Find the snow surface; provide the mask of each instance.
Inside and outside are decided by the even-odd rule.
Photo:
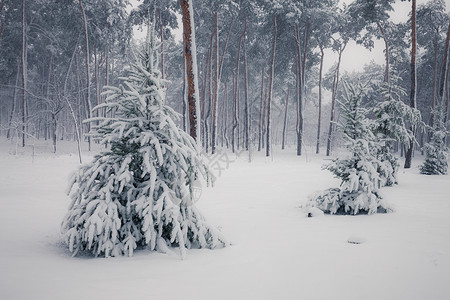
[[[382,189],[384,197],[394,206],[395,213],[366,216],[339,216],[319,215],[308,218],[307,212],[299,207],[306,202],[308,194],[339,184],[330,172],[320,169],[326,158],[308,152],[307,156],[297,157],[294,148],[276,152],[270,160],[257,153],[250,164],[246,154],[242,154],[217,180],[215,187],[204,190],[197,205],[209,222],[218,226],[233,245],[219,250],[189,250],[184,261],[177,255],[168,255],[144,250],[136,251],[134,257],[113,258],[71,257],[59,234],[60,225],[70,200],[65,194],[68,176],[77,166],[76,145],[60,143],[58,156],[46,154],[47,149],[38,148],[33,163],[29,147],[13,156],[14,148],[8,141],[0,140],[0,299],[153,299],[245,299],[450,299],[450,176],[420,176],[418,169],[420,158],[415,159],[412,170],[400,170],[399,185]],[[90,157],[85,152],[84,161]]]

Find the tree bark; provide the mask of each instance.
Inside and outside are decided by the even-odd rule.
[[[233,110],[233,118],[232,139],[232,151],[235,152],[235,147],[239,148],[239,92],[239,64],[242,41],[246,31],[246,23],[244,23],[244,28],[241,34],[239,39],[237,55],[236,60],[236,69],[234,85]],[[235,133],[237,128],[237,134]]]
[[[271,109],[272,95],[274,75],[274,71],[275,55],[276,46],[277,26],[276,17],[274,14],[273,19],[273,37],[272,52],[270,68],[268,97],[267,114],[267,121],[266,144],[266,157],[270,156],[271,152],[271,144],[270,140],[271,136],[270,132],[271,130]]]
[[[17,89],[19,82],[20,72],[20,68],[21,64],[19,62],[17,65],[16,77],[15,84],[13,92],[13,100],[11,112],[9,117],[7,134],[7,138],[8,140],[11,136],[11,132],[12,122],[15,112],[16,108],[17,94]]]
[[[286,135],[287,121],[287,117],[289,97],[289,89],[288,87],[287,92],[285,107],[285,110],[283,126],[282,139],[282,150],[286,149],[285,148]]]
[[[4,31],[4,27],[6,20],[6,16],[5,18],[1,20],[0,27],[0,45],[1,45],[3,33]],[[0,14],[2,13],[4,6],[6,2],[6,0],[2,0],[0,3]]]
[[[79,4],[82,15],[83,27],[84,27],[85,47],[86,70],[86,84],[87,88],[86,109],[86,113],[87,113],[86,117],[90,119],[92,115],[92,106],[90,96],[90,76],[89,71],[90,67],[89,56],[89,42],[87,24],[84,7],[83,8],[82,0],[79,0]],[[91,148],[91,140],[89,136],[88,137],[88,149],[90,152]],[[89,133],[90,129],[90,123],[87,123],[87,130]]]
[[[25,0],[22,0],[22,47],[21,58],[22,74],[21,72],[22,80],[22,147],[25,147],[26,125],[26,121],[27,116],[26,111],[26,100],[27,78],[27,61],[26,38],[26,32],[25,9]]]
[[[327,143],[327,146],[326,155],[329,156],[331,155],[331,146],[332,136],[334,125],[335,113],[336,99],[339,82],[339,73],[341,60],[343,51],[344,51],[347,44],[347,42],[343,42],[345,43],[340,47],[338,55],[338,61],[336,69],[336,71],[333,82],[332,95],[331,112],[329,128]]]
[[[214,81],[213,98],[212,121],[211,144],[211,151],[214,155],[216,151],[217,119],[217,109],[219,81],[219,69],[218,71],[219,64],[218,49],[219,45],[218,40],[218,15],[216,10],[214,17],[214,36],[215,40],[214,55]]]
[[[301,53],[301,49],[299,35],[300,33],[298,24],[295,24],[294,36],[297,52],[297,58],[296,85],[297,109],[297,121],[296,125],[297,141],[297,154],[299,157],[302,153],[303,124],[303,106],[302,108],[303,100],[303,81],[304,77],[303,72],[303,62]],[[302,56],[306,57],[305,52]],[[306,60],[303,61],[306,63]]]
[[[165,79],[164,66],[164,44],[163,25],[161,15],[161,2],[163,1],[160,1],[160,8],[159,6],[158,11],[160,30],[160,54],[161,72],[161,78],[164,79]]]
[[[258,151],[261,151],[262,143],[262,132],[263,120],[262,115],[263,117],[264,104],[263,106],[264,98],[264,67],[262,67],[261,72],[261,83],[260,102],[259,120],[258,133]]]
[[[319,88],[318,95],[318,126],[317,130],[316,149],[316,154],[319,154],[320,150],[320,141],[321,125],[322,105],[322,77],[323,71],[324,51],[323,47],[320,43],[319,45],[320,51],[321,52],[320,61],[319,75],[319,79],[318,90]]]
[[[382,36],[383,40],[385,44],[385,67],[384,82],[387,83],[389,82],[389,63],[390,59],[389,50],[389,46],[387,38],[385,34],[384,30],[381,25],[380,22],[377,21],[376,23],[378,28],[379,29]]]
[[[412,31],[411,54],[411,66],[410,77],[411,81],[410,98],[410,106],[415,109],[416,105],[416,86],[417,82],[416,73],[416,0],[412,0],[412,8],[411,19]],[[411,168],[412,154],[414,145],[414,141],[410,141],[410,143],[405,156],[405,161],[404,168]]]
[[[433,127],[434,119],[435,98],[436,87],[437,73],[437,64],[438,44],[438,35],[436,35],[434,43],[434,53],[433,72],[433,81],[431,105],[430,120],[430,127]]]
[[[244,66],[244,145],[246,150],[248,151],[249,149],[249,118],[248,97],[248,79],[247,60],[247,56],[245,38],[245,34],[244,36],[244,43],[243,47],[244,53],[244,62],[243,60]],[[246,27],[247,21],[245,21],[245,29]]]
[[[443,100],[445,83],[446,81],[446,76],[448,55],[450,38],[450,21],[448,27],[447,31],[443,57],[441,71],[440,79],[439,94],[439,100],[441,101]]]
[[[193,139],[196,140],[198,145],[201,145],[200,136],[200,125],[198,121],[199,104],[198,101],[198,77],[195,38],[195,32],[192,0],[180,0],[181,9],[182,11],[183,33],[183,39],[184,53],[186,64],[187,90],[187,95],[189,112],[190,128],[190,134]]]

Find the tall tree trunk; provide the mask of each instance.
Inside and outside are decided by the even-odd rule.
[[[285,148],[286,135],[287,121],[287,117],[289,97],[289,88],[288,86],[287,93],[285,107],[284,121],[283,124],[282,141],[282,150],[286,149]]]
[[[376,23],[379,30],[382,36],[383,40],[385,44],[385,67],[384,82],[387,83],[389,82],[389,63],[390,59],[389,50],[389,46],[388,41],[383,28],[380,23],[380,22],[377,21]]]
[[[183,59],[183,85],[182,89],[183,113],[183,129],[186,133],[189,126],[187,123],[188,122],[187,113],[187,86],[186,65],[186,61],[187,60]]]
[[[52,139],[53,149],[53,153],[56,153],[57,147],[57,117],[55,112],[53,110],[51,114],[52,126]]]
[[[8,140],[11,136],[11,130],[13,117],[15,113],[16,108],[17,94],[17,89],[19,82],[20,72],[20,68],[21,64],[20,61],[17,65],[16,78],[13,93],[13,100],[11,112],[9,117],[7,134],[7,138]]]
[[[442,63],[440,83],[439,92],[439,99],[441,102],[444,101],[444,89],[446,90],[446,94],[447,98],[445,109],[444,120],[445,124],[447,122],[448,114],[449,97],[448,94],[448,71],[449,57],[448,57],[450,38],[450,21],[449,23],[447,31],[447,32],[445,45],[443,58]]]
[[[412,31],[411,54],[411,67],[410,76],[411,80],[410,99],[410,106],[415,109],[416,105],[416,86],[417,82],[416,73],[416,0],[412,0],[412,8],[411,19]],[[414,146],[414,141],[410,141],[410,143],[405,156],[405,161],[404,168],[411,168],[412,155]]]
[[[160,6],[158,9],[158,13],[160,29],[160,50],[161,76],[162,79],[165,79],[164,64],[164,41],[163,28],[163,24],[161,16],[161,13],[162,1],[160,1]]]
[[[101,102],[100,97],[100,91],[99,72],[99,62],[97,54],[97,48],[95,44],[94,45],[94,77],[95,81],[96,99],[96,105],[98,106],[100,103]],[[99,117],[99,111],[97,108],[96,113],[96,117]]]
[[[444,120],[446,124],[447,120],[449,112],[450,90],[449,82],[450,74],[450,60],[448,57],[447,60],[447,64],[446,83],[446,98],[445,113]]]
[[[3,33],[4,31],[4,27],[6,20],[6,15],[5,18],[2,19],[0,25],[0,45],[1,45]],[[6,0],[2,0],[0,3],[0,16],[4,8],[4,6],[6,2]]]
[[[211,102],[212,92],[211,88],[212,80],[211,81],[212,73],[212,57],[213,45],[214,33],[212,33],[210,39],[210,46],[207,61],[204,72],[204,81],[202,102],[203,106],[202,110],[203,120],[203,129],[204,145],[206,152],[208,152],[209,134],[209,126],[208,122],[211,110]],[[208,90],[208,97],[206,97],[206,90]]]
[[[88,35],[87,22],[84,9],[82,2],[82,0],[79,0],[79,4],[82,15],[83,27],[84,27],[85,47],[86,70],[86,83],[87,87],[86,110],[86,115],[87,119],[92,117],[92,106],[90,96],[90,76],[89,71],[90,67],[89,56],[89,40]],[[88,149],[90,152],[91,148],[91,140],[89,136],[88,137]],[[91,124],[87,123],[87,130],[89,133],[90,129],[90,125]]]
[[[260,102],[259,120],[258,133],[258,151],[261,151],[262,143],[262,133],[263,121],[263,117],[262,119],[264,109],[263,105],[264,99],[264,67],[262,67],[261,70],[261,83]]]
[[[233,81],[233,89],[232,91],[233,95],[232,114],[232,119],[231,138],[231,145],[232,151],[234,154],[235,150],[235,138],[236,140],[235,132],[237,125],[238,120],[237,119],[237,102],[236,87],[237,81],[235,77],[235,76],[234,72],[232,75]]]
[[[224,100],[225,104],[225,111],[224,126],[223,133],[226,144],[226,147],[229,148],[228,130],[228,121],[229,105],[228,107],[229,102],[228,91],[228,86],[226,81],[225,83],[225,96]]]
[[[344,51],[347,44],[346,41],[340,48],[338,54],[338,61],[337,65],[333,82],[332,94],[331,113],[329,127],[328,137],[327,142],[327,146],[326,155],[330,157],[331,151],[332,134],[334,130],[335,111],[337,92],[339,84],[339,77],[340,65],[343,51]]]
[[[446,81],[447,63],[448,59],[448,55],[450,39],[450,21],[448,27],[447,31],[443,57],[442,62],[439,90],[439,100],[442,101],[444,94],[444,89]]]
[[[271,152],[271,143],[270,139],[271,137],[270,133],[271,129],[271,114],[270,116],[271,110],[272,94],[273,86],[274,74],[275,54],[276,46],[277,26],[276,17],[274,14],[273,19],[273,36],[272,53],[270,67],[268,94],[267,117],[267,121],[266,144],[266,156],[270,156]]]
[[[180,0],[181,9],[182,11],[183,33],[183,38],[184,54],[186,62],[187,92],[188,105],[189,109],[190,130],[190,134],[193,139],[196,140],[198,145],[201,145],[200,136],[200,125],[198,121],[199,104],[198,93],[198,80],[197,59],[196,52],[194,18],[192,0]]]
[[[214,14],[214,37],[215,41],[214,54],[214,81],[213,98],[212,121],[211,144],[211,151],[214,155],[216,151],[217,119],[217,108],[218,102],[219,73],[218,66],[219,68],[218,46],[219,48],[218,37],[218,16],[217,11]]]
[[[22,0],[22,48],[21,57],[22,75],[21,73],[22,79],[22,147],[25,147],[26,125],[26,121],[27,116],[26,111],[26,100],[27,78],[27,61],[26,38],[26,32],[25,9],[25,0]]]
[[[300,38],[299,37],[300,33],[298,24],[295,25],[294,36],[297,51],[296,74],[296,78],[297,116],[296,128],[297,138],[297,154],[299,157],[302,153],[303,124],[303,106],[302,108],[303,100],[303,81],[304,77],[303,72],[303,64],[301,52]],[[304,52],[303,56],[305,57],[306,55]]]
[[[245,34],[244,37],[244,41],[243,48],[244,52],[243,55],[244,55],[243,59],[244,69],[244,146],[247,151],[249,150],[249,129],[250,131],[249,124],[249,110],[248,105],[249,107],[248,100],[248,79],[247,60],[247,56],[245,38]],[[246,28],[247,21],[245,19],[245,28]],[[245,29],[244,30],[245,33]]]
[[[320,141],[321,125],[322,105],[322,77],[323,71],[324,51],[323,47],[320,43],[319,46],[321,54],[320,58],[319,79],[319,84],[318,89],[319,87],[318,96],[318,125],[317,130],[316,149],[316,154],[319,154],[320,150]]]
[[[236,60],[236,69],[234,85],[233,109],[233,118],[232,139],[232,151],[235,152],[235,147],[239,148],[239,66],[240,54],[243,37],[245,36],[246,28],[246,21],[244,24],[244,28],[240,36],[238,46],[238,50]],[[235,133],[237,129],[237,134]]]
[[[81,133],[78,124],[76,116],[72,106],[67,95],[68,93],[68,84],[69,76],[73,63],[73,62],[76,58],[77,46],[79,45],[76,45],[73,52],[69,65],[65,78],[63,92],[63,96],[67,103],[69,108],[74,125],[75,129],[75,136],[77,143],[77,147],[79,159],[80,164],[82,164],[81,143],[81,139],[80,137]],[[108,83],[108,78],[107,80],[107,85]],[[106,62],[107,64],[107,59]]]
[[[434,119],[435,98],[436,87],[437,73],[437,64],[438,44],[438,35],[436,35],[434,43],[434,53],[433,72],[433,81],[431,105],[430,120],[430,127],[433,127]]]

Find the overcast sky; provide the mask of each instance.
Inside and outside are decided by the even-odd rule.
[[[384,44],[382,41],[378,40],[375,43],[375,47],[370,51],[352,41],[347,46],[343,54],[341,66],[343,71],[359,71],[363,69],[363,66],[373,60],[377,63],[383,65],[384,63],[384,52],[383,54]],[[411,10],[411,2],[397,0],[393,6],[394,10],[391,14],[391,18],[393,22],[397,23],[406,21]],[[324,69],[327,70],[337,62],[337,55],[330,50],[325,51],[324,65]],[[136,38],[145,38],[145,33],[136,29],[135,34]],[[181,40],[181,28],[174,31],[177,39]],[[417,6],[425,3],[431,0],[417,0]],[[450,0],[445,0],[448,13],[450,10]],[[141,1],[137,0],[130,0],[130,1],[134,7]],[[354,0],[341,0],[342,3],[350,3]]]

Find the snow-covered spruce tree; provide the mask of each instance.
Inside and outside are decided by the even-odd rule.
[[[447,174],[448,167],[447,158],[447,150],[445,143],[445,138],[448,134],[446,127],[444,114],[445,106],[442,104],[438,104],[434,113],[435,117],[433,125],[431,129],[431,140],[424,147],[426,157],[424,163],[420,167],[420,173],[428,175],[442,175]]]
[[[345,98],[343,103],[340,103],[343,117],[343,123],[338,124],[338,129],[342,131],[345,142],[345,146],[350,153],[346,159],[336,159],[330,164],[324,167],[341,179],[341,184],[339,188],[331,188],[310,197],[307,207],[316,207],[326,213],[335,214],[354,214],[383,212],[387,212],[389,209],[380,196],[379,189],[382,185],[382,180],[378,172],[378,168],[387,168],[389,163],[378,160],[376,155],[376,151],[380,146],[370,128],[371,122],[366,116],[366,110],[361,106],[361,102],[364,91],[362,85],[354,86],[344,83],[345,91]]]
[[[378,166],[377,170],[380,176],[383,186],[391,186],[398,183],[397,174],[400,165],[397,158],[394,154],[394,142],[409,146],[411,141],[415,141],[414,133],[407,124],[413,125],[415,127],[423,127],[420,111],[405,104],[400,100],[400,96],[406,95],[406,91],[395,83],[397,78],[393,73],[390,83],[382,83],[379,88],[380,93],[386,100],[379,103],[370,111],[374,118],[371,127],[374,134],[379,142],[379,146],[376,150],[376,155],[379,161],[386,162]]]
[[[105,93],[107,97],[106,103],[96,109],[106,108],[115,117],[107,118],[95,118],[88,121],[99,123],[94,128],[94,136],[102,144],[108,145],[109,149],[96,156],[89,164],[83,166],[74,174],[69,186],[69,193],[72,200],[69,210],[62,223],[62,233],[71,252],[76,255],[78,251],[86,250],[96,255],[112,256],[133,255],[133,251],[138,247],[167,252],[171,246],[179,247],[183,257],[187,248],[195,247],[204,248],[222,247],[227,243],[220,233],[206,222],[193,203],[193,184],[201,175],[209,183],[213,179],[202,159],[196,142],[174,123],[179,117],[175,111],[164,104],[160,73],[157,69],[154,40],[151,33],[146,48],[135,55],[135,62],[131,66],[128,77],[122,78],[123,84],[118,87],[107,87]]]

